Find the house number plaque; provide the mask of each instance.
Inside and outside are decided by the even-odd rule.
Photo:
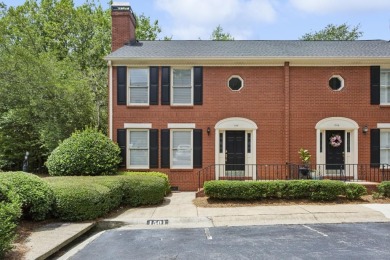
[[[168,220],[147,220],[147,225],[166,225],[168,224]]]

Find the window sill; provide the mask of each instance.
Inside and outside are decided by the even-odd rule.
[[[150,107],[150,105],[127,105],[127,108],[132,108],[130,109],[135,108],[142,108],[140,109],[145,108],[146,109]]]
[[[390,108],[390,104],[380,104],[379,107],[382,108]]]

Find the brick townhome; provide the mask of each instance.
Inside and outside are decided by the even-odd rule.
[[[390,42],[378,40],[368,41],[136,41],[135,20],[129,5],[112,5],[112,53],[106,57],[109,67],[109,134],[111,139],[118,142],[122,151],[124,169],[167,172],[172,184],[180,190],[194,190],[198,188],[198,171],[211,165],[255,165],[299,163],[298,150],[303,147],[312,153],[312,164],[368,165],[373,168],[390,163]],[[331,137],[341,137],[341,145],[331,145]],[[356,179],[360,177],[352,174],[351,178]],[[226,172],[218,172],[220,177]]]

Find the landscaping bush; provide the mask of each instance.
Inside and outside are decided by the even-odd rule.
[[[345,191],[345,183],[340,181],[322,180],[320,181],[310,181],[312,182],[311,187],[311,193],[310,198],[311,200],[320,201],[329,201],[336,200],[338,196],[343,195],[344,195]]]
[[[53,208],[53,215],[58,218],[65,221],[81,221],[94,219],[108,213],[111,208],[110,203],[111,202],[110,195],[110,189],[102,185],[93,182],[91,179],[74,177],[62,177],[57,178],[46,178],[55,195],[55,202]]]
[[[21,209],[22,205],[19,197],[16,192],[5,185],[0,181],[0,260],[8,250],[12,248],[12,243],[16,235],[16,231],[17,223],[21,214]]]
[[[354,183],[349,183],[345,185],[345,195],[348,199],[353,200],[358,199],[362,196],[367,194],[367,188],[360,184]]]
[[[131,206],[148,205],[160,203],[164,197],[166,189],[166,181],[160,176],[150,176],[133,174],[126,176],[99,176],[95,177],[89,176],[57,177],[52,177],[46,178],[55,195],[55,202],[53,208],[53,215],[63,220],[74,221],[90,220],[102,216],[122,204]]]
[[[381,182],[378,186],[378,192],[380,196],[389,197],[390,197],[390,181],[385,181]]]
[[[134,175],[141,176],[139,175],[146,176],[151,176],[160,177],[164,179],[164,182],[166,190],[166,195],[171,193],[170,185],[168,175],[164,173],[158,172],[119,172],[120,175],[130,176]]]
[[[143,205],[153,205],[162,202],[166,192],[166,183],[164,179],[160,177],[153,176],[139,175],[131,175],[129,176],[122,176],[123,182],[123,186],[124,196],[122,201],[124,205],[136,206]]]
[[[37,176],[29,173],[21,172],[6,172],[4,173],[0,173],[0,183],[1,183],[9,188],[13,188],[20,198],[22,205],[23,218],[30,219],[38,221],[40,220],[44,220],[50,211],[54,200],[53,193],[48,184],[44,180]]]
[[[86,175],[112,175],[116,173],[118,165],[121,160],[119,147],[107,137],[101,133],[91,129],[88,129],[82,132],[77,131],[69,138],[63,141],[50,155],[46,163],[50,175],[55,176]]]
[[[361,188],[354,185],[350,186],[347,188],[345,183],[338,181],[332,181],[294,180],[292,181],[270,181],[266,182],[252,181],[209,181],[204,184],[204,190],[206,195],[212,198],[225,199],[233,199],[252,200],[266,198],[295,199],[306,199],[326,201],[337,199],[338,196],[346,194],[346,190],[348,190],[348,198],[357,198],[363,192]]]

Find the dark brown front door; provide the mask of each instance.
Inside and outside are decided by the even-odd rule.
[[[341,130],[327,130],[326,133],[326,169],[344,169],[344,162],[345,164],[344,156],[345,139],[344,141],[345,134],[345,131]],[[337,146],[339,140],[341,140],[341,143]],[[342,138],[340,139],[336,138],[338,137]],[[332,138],[334,139],[332,143]]]
[[[226,158],[225,162],[226,166],[226,170],[244,170],[245,168],[245,131],[226,131],[226,149],[225,154],[226,152]]]

